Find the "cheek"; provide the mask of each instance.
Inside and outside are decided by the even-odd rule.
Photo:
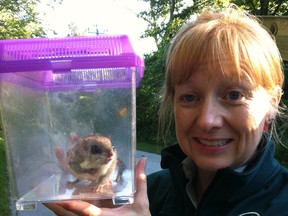
[[[238,124],[239,128],[238,132],[239,132],[240,141],[241,140],[245,142],[245,143],[253,146],[258,145],[263,133],[265,121],[265,117],[264,119],[262,115],[262,118],[254,118],[253,115],[250,119],[249,117],[246,122],[242,121],[242,124]]]
[[[174,109],[174,119],[175,125],[176,135],[179,142],[179,138],[180,134],[179,133],[181,130],[183,122],[181,119],[181,115],[178,114],[177,109]]]
[[[252,130],[263,129],[266,119],[270,109],[270,105],[268,102],[262,101],[262,103],[255,103],[251,104],[247,110],[247,119],[248,127]]]
[[[271,98],[266,92],[264,89],[260,89],[259,91],[255,93],[255,97],[253,101],[249,105],[250,114],[253,118],[256,126],[263,125],[264,125],[266,119],[270,117],[269,116],[272,110]]]
[[[179,141],[185,138],[185,134],[186,136],[189,130],[190,133],[191,131],[193,127],[192,127],[194,120],[193,116],[191,112],[187,112],[186,110],[174,108],[175,124],[176,134],[178,141]]]
[[[181,130],[183,123],[182,116],[176,106],[174,106],[174,119],[176,132],[177,138],[178,136],[178,135]]]
[[[267,113],[268,113],[270,108],[269,104],[264,101],[261,102],[263,103],[254,103],[249,105],[246,109],[242,110],[242,112],[238,112],[238,123],[235,122],[237,128],[234,128],[238,133],[241,142],[248,143],[251,148],[257,146],[262,136],[266,119]],[[247,145],[241,145],[243,147],[242,148]]]

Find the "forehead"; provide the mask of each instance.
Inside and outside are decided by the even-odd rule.
[[[190,73],[188,78],[174,85],[175,92],[180,90],[197,89],[203,89],[211,91],[229,88],[236,88],[240,87],[244,89],[248,92],[251,92],[255,90],[261,86],[256,86],[250,79],[248,75],[244,72],[242,77],[240,80],[238,77],[234,76],[233,75],[228,78],[219,67],[214,70],[207,70],[207,67],[203,66],[199,66],[198,69]],[[235,72],[233,72],[229,74],[235,74]]]
[[[262,85],[263,81],[262,70],[263,62],[258,59],[261,54],[257,55],[256,51],[258,47],[254,41],[255,40],[247,40],[244,32],[236,28],[224,25],[217,28],[208,29],[195,26],[192,28],[187,28],[180,37],[175,40],[171,47],[166,66],[170,77],[167,77],[174,86],[186,80],[196,71],[201,67],[205,67],[205,72],[212,76],[224,76],[228,79],[246,79],[248,80],[256,85]],[[237,37],[234,36],[237,32]]]
[[[232,83],[240,83],[244,81],[251,84],[251,86],[257,86],[254,76],[250,69],[247,65],[239,63],[239,65],[234,63],[231,60],[223,58],[221,61],[217,60],[213,61],[206,60],[192,64],[190,60],[185,63],[179,64],[180,68],[176,69],[173,76],[171,77],[173,81],[174,85],[178,85],[194,77],[195,74],[202,74],[208,79],[224,79]]]

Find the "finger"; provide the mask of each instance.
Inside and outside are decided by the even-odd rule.
[[[82,201],[66,201],[68,202],[50,203],[45,203],[44,205],[55,213],[56,215],[61,216],[96,216],[101,215],[102,211],[101,209],[89,203]]]
[[[137,188],[134,199],[134,203],[131,205],[124,205],[118,208],[111,209],[107,209],[103,208],[101,216],[110,216],[114,215],[116,216],[120,215],[139,216],[149,216],[151,215],[149,211],[149,203],[147,193],[147,186],[146,167],[147,159],[148,158],[144,157],[139,160],[139,161],[136,167],[136,188]]]
[[[139,161],[136,168],[136,173],[137,189],[137,193],[138,191],[147,193],[147,184],[146,169],[147,159],[146,157],[142,157]]]
[[[43,203],[43,205],[44,205],[48,208],[56,214],[54,215],[61,216],[76,216],[78,215],[70,211],[65,209],[60,205],[57,204],[59,203]]]
[[[146,169],[147,159],[146,157],[142,157],[137,164],[136,169],[136,188],[137,188],[134,199],[134,203],[131,205],[124,205],[120,207],[114,208],[102,208],[100,213],[99,211],[99,215],[104,216],[113,216],[124,215],[139,216],[141,215],[146,216],[151,215],[149,211],[149,203],[147,193],[147,184]]]
[[[135,196],[135,204],[136,208],[141,209],[141,211],[148,211],[149,209],[149,202],[147,192],[147,182],[146,169],[147,159],[148,158],[144,157],[139,160],[139,161],[136,168],[136,184],[137,190]]]
[[[62,170],[66,172],[68,171],[66,158],[66,154],[62,148],[60,147],[55,147],[54,150],[55,155],[58,161],[59,165]]]
[[[58,216],[70,216],[74,215],[81,216],[118,216],[119,214],[118,210],[116,210],[108,208],[99,208],[96,206],[87,202],[81,201],[71,201],[67,202],[63,202],[59,203],[60,206],[72,213],[71,215],[61,214]],[[125,216],[126,212],[124,212],[124,214]]]
[[[111,199],[101,199],[97,200],[90,200],[85,202],[88,202],[93,205],[97,206],[99,208],[109,208],[109,209],[113,208],[117,208],[121,205],[114,205],[113,200]]]

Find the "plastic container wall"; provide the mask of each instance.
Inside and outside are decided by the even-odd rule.
[[[26,210],[36,208],[38,202],[49,202],[78,199],[88,200],[99,199],[112,199],[115,204],[123,204],[132,203],[135,191],[135,179],[136,111],[136,87],[140,85],[143,75],[144,65],[143,58],[135,54],[126,35],[107,35],[105,36],[60,38],[48,39],[28,39],[0,41],[0,85],[2,122],[5,135],[5,145],[9,174],[14,198],[18,210]]]

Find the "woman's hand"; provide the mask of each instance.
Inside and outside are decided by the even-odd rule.
[[[149,203],[147,193],[147,188],[146,173],[145,171],[147,158],[141,158],[138,163],[136,169],[136,177],[137,191],[136,191],[133,204],[124,205],[119,207],[113,205],[111,201],[103,200],[89,202],[79,201],[68,201],[56,203],[45,203],[44,205],[53,211],[56,215],[61,216],[113,216],[117,216],[121,215],[126,216],[150,216],[149,207]]]

